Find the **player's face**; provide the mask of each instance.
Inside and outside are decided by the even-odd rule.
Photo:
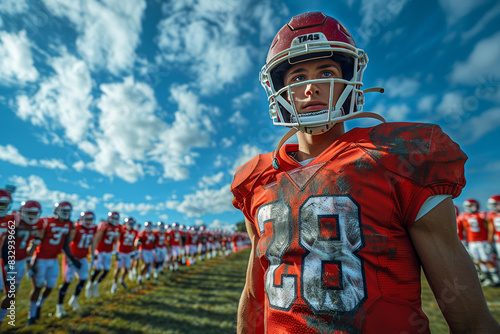
[[[330,59],[321,59],[317,60],[313,60],[293,65],[285,72],[284,81],[285,86],[298,83],[309,80],[320,79],[342,79],[342,73],[341,66],[336,62]],[[307,84],[301,85],[291,88],[292,95],[292,99],[299,114],[328,109],[330,97],[330,83],[325,83]],[[337,83],[334,85],[333,100],[332,105],[335,105],[344,88],[344,84]],[[292,102],[288,96],[288,101]]]

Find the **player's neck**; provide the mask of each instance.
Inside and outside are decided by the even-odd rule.
[[[301,161],[314,158],[321,154],[328,147],[345,133],[344,127],[344,123],[337,123],[332,129],[322,134],[316,135],[312,135],[301,132],[297,133],[299,148],[297,155],[296,160]]]

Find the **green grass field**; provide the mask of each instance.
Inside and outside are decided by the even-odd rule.
[[[222,334],[235,332],[237,307],[240,294],[243,287],[249,251],[245,250],[231,255],[227,260],[218,259],[202,262],[190,267],[181,267],[179,272],[166,274],[157,281],[152,280],[141,285],[131,284],[129,293],[125,293],[124,289],[118,289],[118,294],[110,295],[111,280],[109,276],[100,286],[100,298],[87,300],[83,291],[80,300],[82,311],[77,314],[68,308],[68,317],[59,320],[53,316],[58,293],[55,289],[43,307],[41,320],[34,326],[26,328],[29,293],[31,289],[31,283],[25,279],[16,301],[16,328],[9,326],[6,319],[2,325],[2,331],[25,333],[176,333]],[[424,278],[423,291],[423,307],[431,322],[431,333],[450,333],[431,292]],[[484,292],[491,310],[496,319],[500,321],[500,288],[484,288]],[[76,284],[72,284],[68,290],[67,301]]]

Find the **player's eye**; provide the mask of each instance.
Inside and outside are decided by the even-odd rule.
[[[292,78],[291,82],[298,82],[306,80],[306,76],[302,74],[298,75]]]

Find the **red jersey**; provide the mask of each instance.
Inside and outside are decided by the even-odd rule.
[[[113,226],[106,221],[101,221],[98,226],[97,230],[103,232],[102,237],[97,247],[97,252],[110,252],[114,250],[114,246],[120,234],[121,228],[119,225]]]
[[[134,249],[134,244],[136,239],[138,235],[138,231],[134,229],[130,230],[125,227],[122,226],[122,230],[120,235],[118,247],[118,251],[121,253],[131,253]]]
[[[194,231],[190,233],[191,237],[191,242],[193,245],[197,245],[199,240],[198,231]]]
[[[166,238],[167,232],[164,232],[156,231],[154,232],[153,232],[155,236],[155,247],[160,248],[165,247]]]
[[[46,259],[56,259],[61,252],[64,245],[65,239],[72,229],[74,224],[70,221],[61,221],[53,216],[49,218],[42,218],[43,223],[42,227],[45,231],[43,238],[40,245],[37,248],[35,252],[37,258]]]
[[[467,238],[467,242],[478,242],[487,241],[488,237],[488,233],[486,217],[485,213],[481,212],[473,213],[464,212],[460,214],[459,218],[466,232]]]
[[[167,233],[167,236],[169,241],[169,245],[172,246],[180,246],[182,236],[180,231],[172,230],[171,231]]]
[[[151,232],[143,231],[141,232],[140,232],[138,237],[141,242],[139,246],[139,249],[147,250],[151,250],[154,249],[155,240],[156,238],[154,232]]]
[[[253,278],[256,291],[263,291],[260,302],[264,311],[250,316],[259,333],[381,333],[391,332],[429,333],[428,320],[421,308],[420,263],[408,232],[425,200],[432,195],[449,194],[456,198],[465,184],[463,167],[467,157],[460,149],[437,125],[404,123],[387,123],[371,128],[356,128],[346,133],[312,161],[303,167],[286,153],[299,150],[297,143],[281,147],[278,156],[280,167],[277,171],[272,166],[273,152],[255,157],[237,170],[231,188],[234,195],[233,203],[255,227],[259,238],[255,247],[265,275]]]
[[[192,243],[192,236],[190,232],[188,231],[183,231],[185,237],[184,241],[185,239],[184,245],[187,246],[191,245]]]
[[[89,248],[94,238],[97,231],[97,226],[93,226],[89,228],[85,227],[79,223],[75,223],[75,228],[76,232],[75,236],[70,245],[71,251],[74,257],[79,260],[80,259],[86,258],[89,252]]]
[[[27,250],[28,246],[33,239],[38,236],[43,227],[43,221],[39,220],[36,224],[31,225],[26,223],[22,220],[17,217],[16,216],[15,238],[15,260],[17,261],[24,260],[27,256]]]
[[[494,232],[494,241],[498,243],[500,243],[500,213],[492,212],[488,212],[487,217],[489,221],[493,224]]]

